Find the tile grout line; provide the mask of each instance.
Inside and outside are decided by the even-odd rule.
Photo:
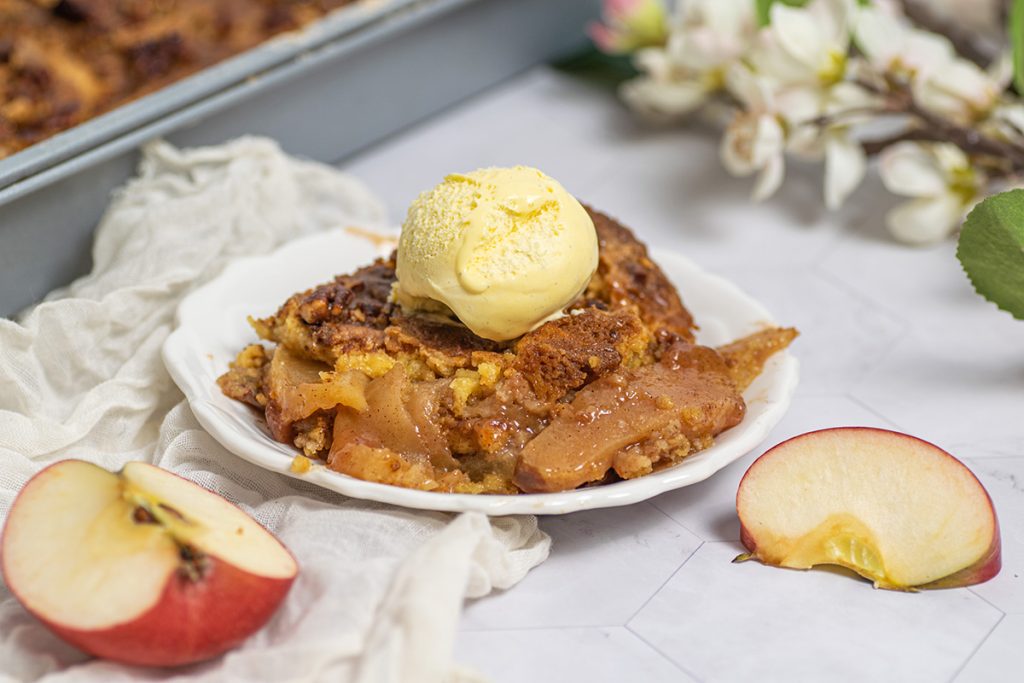
[[[845,280],[822,268],[820,261],[811,269],[812,273],[835,286],[861,302],[877,309],[906,331],[913,328],[901,314],[889,308],[887,304],[875,300],[873,296],[866,294]]]
[[[824,246],[814,254],[810,263],[814,266],[809,270],[814,270],[820,268],[822,263],[831,257],[840,248],[852,242],[854,235],[859,234],[863,230],[863,226],[852,227],[838,219],[835,222],[839,227],[836,234],[836,239],[832,242]]]
[[[993,603],[985,597],[975,591],[973,586],[969,586],[965,589],[976,597],[980,599],[985,603],[1000,613],[1001,616],[1005,617],[1008,613]]]
[[[658,655],[670,664],[685,674],[698,683],[703,683],[703,679],[695,675],[693,672],[670,657],[659,648],[646,639],[645,637],[638,633],[627,624],[623,627]]]
[[[949,680],[951,683],[955,683],[970,662],[999,625],[1005,620],[1006,614],[1000,611],[1000,617],[993,625],[986,634],[984,638],[977,644],[970,654],[957,669]],[[986,600],[986,604],[992,604]]]
[[[660,508],[655,502],[657,497],[656,497],[646,501],[648,504],[667,518],[672,522],[701,541],[702,545],[706,540],[701,535],[695,532]],[[684,563],[690,558],[688,556]]]
[[[648,597],[624,622],[622,625],[628,628],[629,624],[678,573],[698,551],[701,549],[706,542],[702,538],[700,543],[673,571]]]
[[[899,327],[900,331],[882,352],[876,356],[874,361],[848,389],[847,394],[852,395],[857,388],[865,384],[870,377],[895,350],[902,343],[914,333],[914,327],[885,306],[876,302],[873,298],[862,293],[844,281],[821,269],[819,264],[811,271],[814,276],[834,286],[860,302],[876,308]]]
[[[704,683],[701,679],[672,659],[637,633],[627,626],[619,624],[607,624],[605,625],[565,626],[555,626],[533,627],[528,626],[518,627],[506,627],[494,629],[459,629],[456,633],[457,638],[459,633],[490,633],[536,631],[554,630],[561,631],[576,629],[598,630],[603,629],[623,629],[646,646],[656,655],[672,667],[680,671],[698,683]]]
[[[459,628],[456,633],[498,633],[507,631],[512,632],[537,631],[544,631],[549,630],[562,631],[576,629],[608,629],[625,628],[624,624],[616,623],[609,624],[563,624],[536,626],[525,625],[517,626],[505,626],[493,628],[485,626],[466,628]]]
[[[877,417],[889,425],[889,426],[901,431],[907,431],[905,428],[882,413],[857,396],[852,393],[852,391],[849,391],[843,396]]]

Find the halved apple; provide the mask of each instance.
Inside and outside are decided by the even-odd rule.
[[[978,479],[957,459],[932,444],[905,434],[873,428],[847,427],[816,431],[792,438],[772,448],[754,462],[743,477],[737,493],[737,510],[741,523],[741,541],[749,552],[736,559],[756,559],[768,565],[805,569],[820,564],[842,565],[873,581],[877,588],[912,589],[957,587],[984,582],[1001,570],[999,528],[991,500]]]
[[[160,468],[141,462],[128,463],[118,474],[81,460],[63,460],[41,471],[26,484],[11,507],[0,546],[0,565],[7,585],[23,606],[63,639],[92,654],[125,663],[160,666],[180,665],[213,657],[241,642],[265,623],[281,603],[299,570],[293,557],[278,540],[244,512],[216,494]]]

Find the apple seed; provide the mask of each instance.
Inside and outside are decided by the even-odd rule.
[[[132,516],[134,522],[138,524],[156,524],[157,521],[150,511],[141,506],[137,506],[134,510]]]
[[[184,544],[179,544],[179,555],[182,561],[179,571],[180,576],[184,579],[190,582],[198,582],[204,575],[209,567],[209,563],[205,554],[190,545]]]

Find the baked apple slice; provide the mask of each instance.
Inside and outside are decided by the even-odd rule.
[[[768,565],[805,569],[820,564],[842,565],[873,581],[876,587],[903,590],[965,586],[989,580],[1000,571],[1000,538],[996,515],[986,490],[964,464],[934,445],[905,434],[873,428],[845,427],[807,433],[779,444],[758,458],[744,475],[737,493],[737,510],[741,523],[741,541],[750,553],[736,559],[756,559]]]
[[[178,665],[214,657],[242,641],[265,623],[281,603],[298,572],[296,561],[278,540],[244,512],[216,494],[160,468],[141,462],[128,463],[118,474],[81,460],[63,460],[41,471],[26,484],[11,507],[0,544],[0,563],[7,586],[26,609],[62,638],[90,654],[126,663],[162,666]]]

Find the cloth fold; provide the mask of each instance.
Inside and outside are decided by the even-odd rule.
[[[185,476],[237,503],[275,533],[296,555],[302,571],[282,608],[268,625],[238,648],[210,662],[174,670],[146,670],[89,659],[50,634],[19,606],[5,586],[0,587],[0,680],[25,681],[223,681],[440,681],[469,676],[451,665],[451,650],[463,599],[512,586],[547,556],[550,542],[531,516],[488,519],[480,514],[455,515],[408,510],[353,499],[259,469],[230,454],[200,428],[163,366],[159,349],[173,327],[176,305],[191,289],[214,277],[234,257],[263,253],[298,235],[334,227],[384,228],[386,219],[381,203],[358,181],[329,167],[288,157],[271,140],[244,138],[219,146],[182,151],[160,141],[145,148],[137,177],[117,193],[96,232],[92,272],[13,320],[0,320],[0,519],[4,519],[18,490],[31,475],[53,461],[76,456],[116,470],[129,460],[146,460]]]

